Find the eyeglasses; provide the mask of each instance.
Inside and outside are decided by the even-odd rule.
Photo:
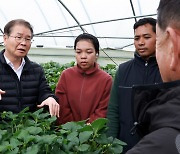
[[[26,38],[19,36],[10,36],[9,34],[9,38],[10,37],[16,38],[14,39],[19,43],[23,42],[25,39],[25,42],[29,43],[29,44],[33,42],[34,41],[30,38]]]

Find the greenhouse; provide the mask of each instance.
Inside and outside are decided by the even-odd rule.
[[[180,82],[175,80],[179,79],[179,67],[180,53],[178,43],[180,36],[180,28],[174,24],[179,23],[179,19],[174,18],[179,11],[180,3],[176,0],[169,1],[151,0],[0,0],[0,15],[1,19],[0,26],[0,139],[0,153],[7,154],[122,154],[126,153],[130,154],[136,151],[164,151],[177,152],[179,145],[179,127],[178,106],[179,98],[178,91]],[[170,15],[166,14],[166,8],[170,9]],[[172,149],[167,148],[169,142]],[[169,135],[168,141],[164,140]],[[174,83],[162,83],[171,81]],[[136,152],[142,154],[147,152]],[[173,6],[174,10],[169,7]]]
[[[86,32],[95,35],[99,39],[101,48],[99,62],[101,65],[105,65],[109,63],[118,64],[133,57],[133,53],[130,51],[134,51],[133,40],[133,26],[134,22],[143,17],[150,16],[156,18],[156,13],[159,0],[152,0],[97,0],[48,0],[0,0],[1,3],[0,8],[0,15],[1,19],[0,28],[0,39],[1,45],[3,45],[2,41],[3,29],[5,25],[8,21],[13,19],[22,18],[30,22],[34,28],[34,40],[29,55],[32,60],[39,62],[55,61],[62,64],[70,62],[74,60],[73,44],[76,37],[81,33]]]

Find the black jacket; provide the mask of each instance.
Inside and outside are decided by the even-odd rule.
[[[155,57],[150,57],[148,61],[146,61],[140,57],[136,52],[135,55],[134,59],[133,59],[122,64],[120,64],[119,68],[116,74],[114,82],[111,93],[110,101],[109,103],[107,116],[109,120],[109,122],[108,127],[109,125],[108,135],[111,136],[116,137],[123,141],[127,143],[127,145],[124,150],[125,151],[131,148],[138,142],[140,138],[137,134],[132,135],[130,130],[134,127],[133,126],[132,103],[131,100],[132,86],[136,85],[140,85],[157,83],[162,82],[157,63]]]
[[[174,154],[178,153],[175,143],[176,137],[180,132],[180,81],[173,81],[175,82],[164,83],[155,85],[145,86],[137,86],[133,87],[134,109],[135,120],[137,123],[136,128],[138,133],[143,137],[141,141],[132,149],[127,153],[130,154],[158,154]]]
[[[30,110],[33,111],[36,109],[38,103],[39,104],[43,101],[50,96],[55,97],[50,88],[45,78],[44,72],[41,66],[40,65],[30,61],[26,56],[25,59],[25,64],[21,75],[20,80],[18,78],[16,74],[13,70],[6,62],[3,53],[4,55],[4,49],[0,54],[0,89],[1,89],[7,92],[6,93],[2,95],[2,100],[0,100],[0,112],[5,111],[11,111],[15,113],[17,113],[24,109],[26,106],[30,107]]]

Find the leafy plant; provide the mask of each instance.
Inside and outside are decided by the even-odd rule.
[[[116,73],[117,68],[116,65],[112,64],[108,64],[105,66],[100,68],[105,71],[114,78]]]
[[[122,152],[125,143],[117,139],[113,139],[112,137],[106,137],[106,128],[107,119],[103,118],[96,119],[91,125],[87,125],[85,121],[73,122],[69,122],[63,125],[59,126],[55,126],[56,117],[50,117],[49,113],[44,112],[42,108],[33,113],[32,112],[28,112],[28,108],[27,108],[17,114],[13,114],[12,112],[5,112],[1,113],[0,130],[0,153],[7,154],[59,154],[57,153],[66,154],[82,154],[86,153],[100,154],[107,154],[111,153],[118,154]]]
[[[61,74],[63,70],[64,70],[70,67],[74,66],[75,62],[68,63],[63,65],[60,65],[60,64],[56,62],[50,61],[51,62],[43,63],[40,65],[43,67],[45,74],[47,80],[49,85],[53,92],[55,91],[56,85]]]

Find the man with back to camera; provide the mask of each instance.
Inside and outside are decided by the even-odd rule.
[[[109,120],[108,126],[109,128],[107,132],[108,136],[112,136],[121,140],[127,143],[127,145],[124,149],[124,153],[131,148],[139,141],[140,137],[131,130],[133,127],[133,117],[131,109],[132,107],[131,97],[132,93],[132,86],[137,85],[152,84],[162,82],[160,75],[158,66],[156,60],[155,54],[156,34],[156,20],[152,18],[143,18],[134,24],[134,44],[136,51],[133,59],[119,65],[115,78],[111,93],[110,101],[109,103],[107,117]]]
[[[180,131],[180,68],[180,8],[180,0],[160,0],[158,9],[157,22],[156,54],[157,60],[162,78],[164,83],[155,85],[148,86],[134,87],[134,102],[136,105],[134,106],[135,116],[135,120],[137,123],[137,130],[144,136],[132,149],[127,152],[127,154],[178,154],[180,151],[179,143],[177,141]]]

